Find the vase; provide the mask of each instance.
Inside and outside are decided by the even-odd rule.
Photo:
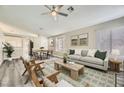
[[[63,63],[67,63],[67,59],[65,58],[63,58]]]

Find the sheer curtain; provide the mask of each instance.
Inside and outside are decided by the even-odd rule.
[[[111,31],[96,31],[96,48],[100,50],[104,50],[109,51],[111,50]]]
[[[119,28],[121,29],[113,30],[112,33],[112,48],[115,49],[119,49],[121,55],[124,56],[124,28]]]
[[[108,30],[104,31],[96,31],[96,48],[102,50],[112,51],[112,49],[118,49],[120,52],[121,56],[124,56],[124,28],[120,28],[118,29],[113,30],[109,31],[111,30],[106,31]]]

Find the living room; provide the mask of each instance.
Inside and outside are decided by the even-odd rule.
[[[4,5],[0,7],[0,53],[0,73],[2,73],[0,76],[0,87],[35,87],[40,86],[51,87],[55,86],[62,87],[124,87],[123,78],[120,79],[121,75],[123,76],[124,70],[124,62],[123,64],[124,56],[124,39],[123,41],[124,33],[124,5],[119,5],[115,6],[111,5],[99,6],[85,5],[40,5],[30,6],[26,5],[20,6],[14,6]],[[32,63],[27,65],[25,62]],[[38,80],[39,76],[42,79]],[[36,73],[38,69],[40,72]],[[10,50],[7,50],[9,46]],[[120,80],[118,82],[118,76]]]

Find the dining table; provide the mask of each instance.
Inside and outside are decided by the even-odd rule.
[[[51,50],[45,49],[36,49],[32,51],[36,54],[37,54],[38,57],[36,57],[42,60],[43,59],[47,59],[51,53]]]

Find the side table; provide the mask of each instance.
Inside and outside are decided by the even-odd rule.
[[[120,64],[122,64],[122,62],[113,60],[109,60],[110,70],[117,72],[120,72]]]

